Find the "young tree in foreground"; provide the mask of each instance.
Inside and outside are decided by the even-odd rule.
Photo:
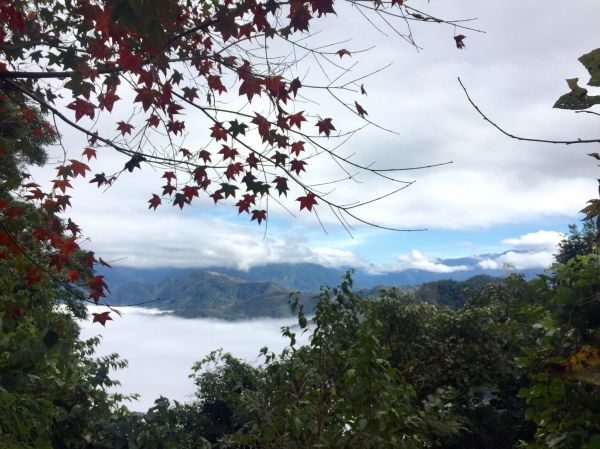
[[[529,442],[522,442],[521,447],[568,449],[573,448],[594,449],[600,447],[600,228],[600,196],[589,200],[581,211],[584,215],[583,232],[571,227],[571,235],[559,245],[556,261],[548,275],[542,275],[529,282],[519,278],[511,279],[508,286],[512,291],[515,304],[512,310],[511,319],[516,327],[514,331],[529,336],[517,362],[529,378],[530,385],[520,391],[519,395],[527,404],[526,417],[536,425],[534,438]],[[589,95],[587,89],[579,86],[577,78],[566,80],[570,90],[556,101],[554,108],[574,110],[579,113],[600,114],[590,108],[600,103],[600,95]],[[482,117],[504,134],[518,140],[567,145],[596,144],[600,142],[600,138],[561,140],[551,140],[518,136],[506,131],[487,117],[471,99],[465,89],[468,99]],[[589,74],[588,86],[600,88],[600,47],[578,58]],[[596,161],[600,160],[598,151],[587,154]]]

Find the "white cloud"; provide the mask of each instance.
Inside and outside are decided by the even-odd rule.
[[[514,268],[518,269],[541,268],[547,268],[553,261],[555,252],[559,243],[563,239],[565,235],[556,231],[538,230],[540,231],[525,234],[518,237],[504,239],[502,243],[511,247],[517,251],[510,250],[497,257],[484,259],[478,262],[479,267],[485,269],[493,269]]]
[[[397,257],[397,263],[391,266],[389,266],[387,271],[403,271],[409,269],[418,269],[438,273],[449,273],[468,270],[470,267],[465,265],[451,266],[440,263],[438,259],[426,256],[414,248],[409,255],[401,255]]]
[[[553,251],[522,252],[509,251],[493,259],[485,259],[478,262],[478,266],[485,269],[508,269],[512,268],[519,269],[542,268],[547,268],[553,262]]]
[[[542,249],[555,250],[559,242],[563,240],[565,236],[565,234],[554,231],[541,230],[536,232],[526,234],[516,238],[509,238],[502,241],[503,244],[519,249]]]

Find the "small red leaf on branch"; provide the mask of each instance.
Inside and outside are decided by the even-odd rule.
[[[305,117],[304,119],[303,112],[303,111],[298,112],[289,116],[289,121],[290,127],[295,125],[299,129],[301,128],[301,124],[303,121],[307,121]]]
[[[296,201],[300,201],[300,210],[304,209],[305,208],[310,211],[312,211],[313,206],[317,204],[318,204],[315,198],[316,198],[314,194],[312,192],[308,192],[306,196],[300,197],[298,197]]]
[[[119,121],[118,123],[117,130],[121,132],[122,136],[126,134],[131,134],[131,133],[134,128],[132,124],[126,123],[123,121]]]
[[[75,111],[75,118],[78,122],[83,116],[87,116],[91,119],[93,119],[95,115],[95,105],[88,101],[84,100],[80,98],[77,98],[66,107]]]
[[[98,313],[92,313],[93,317],[92,323],[98,322],[99,323],[104,326],[105,326],[106,321],[111,320],[110,314],[109,310],[104,312]]]
[[[83,151],[82,155],[87,157],[88,161],[93,157],[93,158],[97,158],[96,154],[96,150],[92,148],[88,147]]]
[[[300,174],[301,171],[306,171],[304,167],[307,163],[307,162],[297,159],[293,159],[290,164],[291,166],[291,170],[296,172],[296,174]]]
[[[90,298],[92,298],[97,305],[100,298],[105,296],[104,289],[109,290],[104,280],[104,275],[98,275],[88,280],[86,284],[88,288]]]
[[[69,159],[71,169],[74,177],[80,176],[85,177],[86,173],[85,172],[90,170],[89,166],[82,162],[72,159],[70,161]]]
[[[160,197],[158,195],[154,194],[150,200],[148,200],[149,205],[148,209],[152,208],[155,210],[160,205],[162,201]]]
[[[257,221],[259,225],[263,222],[262,221],[266,220],[267,212],[266,210],[253,210],[252,212],[252,216],[251,221],[256,220],[258,220]]]
[[[337,129],[333,126],[332,122],[332,118],[324,118],[326,119],[319,120],[316,124],[319,130],[319,134],[325,134],[328,138],[330,135],[331,131]]]
[[[461,35],[454,36],[455,43],[457,48],[460,49],[462,49],[466,47],[463,41],[466,37],[465,35],[459,34]]]
[[[176,179],[176,175],[175,173],[171,171],[167,171],[166,173],[165,171],[162,177],[162,178],[166,178],[168,183],[170,184],[173,179]]]
[[[173,200],[173,206],[179,206],[181,210],[184,206],[186,204],[190,204],[190,200],[182,193],[176,193],[175,197]]]
[[[359,104],[358,104],[355,100],[355,106],[358,114],[363,118],[366,118],[363,116],[368,115],[367,111]]]
[[[344,49],[341,49],[336,52],[336,53],[340,58],[340,59],[345,55],[351,56],[351,54],[348,50]]]
[[[216,124],[210,128],[212,132],[210,136],[215,138],[216,141],[222,140],[226,141],[228,137],[228,133],[220,124]]]

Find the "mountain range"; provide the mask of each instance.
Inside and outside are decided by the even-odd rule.
[[[206,269],[190,268],[135,268],[120,266],[98,270],[105,276],[111,292],[108,302],[112,305],[136,304],[151,301],[146,305],[170,311],[178,315],[188,317],[210,317],[228,319],[242,319],[256,317],[282,317],[290,314],[288,302],[291,294],[299,292],[302,301],[310,311],[315,295],[323,285],[337,286],[348,268],[332,268],[310,263],[286,264],[282,263],[251,267],[248,271],[224,267],[214,267]],[[485,269],[478,266],[479,257],[447,259],[438,262],[446,266],[464,266],[470,268],[446,273],[440,273],[417,269],[410,269],[402,271],[376,274],[361,269],[353,272],[354,288],[375,295],[379,288],[395,286],[407,291],[414,291],[419,299],[442,303],[452,306],[460,306],[463,302],[461,289],[506,276],[508,271]],[[543,269],[520,271],[527,277],[540,273]],[[475,276],[477,280],[462,284]]]

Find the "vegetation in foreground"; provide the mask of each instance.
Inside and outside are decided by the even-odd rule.
[[[96,109],[112,109],[119,78],[109,77],[122,70],[135,77],[142,86],[139,101],[150,116],[144,129],[160,124],[160,115],[168,121],[168,132],[178,135],[185,124],[172,118],[180,108],[170,93],[181,73],[173,72],[166,90],[159,74],[144,70],[147,62],[169,67],[171,50],[181,49],[181,59],[195,58],[199,42],[188,40],[190,22],[170,20],[171,26],[156,26],[178,15],[170,2],[155,10],[149,2],[137,2],[144,13],[123,1],[114,10],[93,8],[73,9],[73,2],[34,2],[41,12],[23,15],[25,2],[1,3],[3,56],[19,69],[28,68],[37,57],[41,72],[7,70],[7,64],[0,63],[3,79],[0,100],[0,443],[1,449],[32,448],[275,448],[515,448],[598,449],[600,445],[600,352],[599,235],[594,229],[589,240],[575,234],[565,242],[551,271],[529,282],[517,276],[468,296],[464,307],[456,309],[415,301],[412,296],[386,289],[373,301],[353,292],[350,274],[337,289],[323,289],[317,300],[311,327],[299,303],[292,304],[301,330],[310,333],[309,345],[298,346],[291,328],[282,330],[290,345],[279,355],[263,349],[264,365],[256,369],[226,353],[214,352],[192,367],[198,397],[190,404],[173,404],[161,397],[146,414],[131,413],[123,404],[126,398],[110,393],[110,371],[127,365],[116,355],[94,358],[96,340],[80,341],[76,318],[85,316],[85,302],[98,302],[107,288],[101,276],[94,273],[94,264],[106,263],[77,246],[78,226],[57,216],[69,205],[69,181],[90,171],[85,163],[74,159],[60,167],[51,193],[25,181],[24,165],[45,162],[44,146],[57,137],[40,108],[60,114],[51,104],[56,95],[39,87],[38,80],[47,77],[68,78],[63,87],[73,93],[75,120],[95,117]],[[257,115],[258,134],[271,145],[276,144],[299,157],[303,141],[290,142],[287,130],[305,120],[301,111],[290,116],[281,106],[298,91],[278,76],[260,76],[234,60],[215,61],[236,68],[240,84],[253,82],[254,90],[240,89],[239,96],[267,95],[278,107],[277,125]],[[216,26],[224,41],[242,37],[237,23],[250,8],[258,24],[250,24],[249,33],[266,31],[283,36],[308,29],[309,2],[293,2],[289,26],[276,30],[266,21],[266,10],[249,2],[230,10],[226,5],[205,3],[202,12],[185,3],[189,21],[214,12],[215,20],[201,21],[200,30]],[[166,194],[174,206],[189,205],[199,189],[206,190],[210,180],[199,170],[196,186],[187,185],[175,194],[174,173],[165,171]],[[246,176],[242,182],[254,192],[235,206],[258,222],[266,220],[266,210],[249,208],[259,198],[269,194],[269,186]],[[278,152],[271,157],[248,148],[248,155],[259,154],[263,163],[290,176],[303,172],[304,161]],[[569,79],[570,92],[559,99],[558,107],[583,110],[600,101]],[[219,71],[210,63],[197,67],[212,91],[207,103],[225,91]],[[225,129],[215,120],[213,134],[226,142],[245,135],[246,124],[233,119]],[[123,169],[131,172],[154,155],[145,155],[103,138],[104,143],[131,157]],[[580,58],[591,74],[591,86],[600,85],[599,49]],[[98,106],[88,100],[99,72],[90,63],[99,62],[110,79],[104,91],[95,96]],[[298,199],[300,211],[328,201],[307,189]],[[330,118],[318,118],[317,133],[328,137],[335,129]],[[592,199],[584,210],[589,220],[600,218],[600,199]],[[331,0],[311,2],[312,13],[333,13]],[[232,195],[237,186],[225,183],[211,195],[215,200]],[[288,190],[286,179],[276,178],[270,184],[281,195]],[[224,167],[227,179],[241,175],[243,164]],[[29,52],[40,46],[58,47],[60,54]],[[131,134],[134,125],[118,122],[121,137]],[[102,324],[111,319],[108,311],[94,314],[94,320]],[[101,172],[92,181],[101,186],[112,182]],[[183,148],[175,163],[187,167],[188,157]],[[59,40],[38,40],[50,28]],[[162,200],[154,193],[149,206],[155,209]],[[363,120],[367,112],[356,102],[356,112]],[[96,156],[92,146],[82,153],[89,159]],[[144,56],[150,49],[157,58],[146,62]],[[463,35],[456,35],[456,46],[463,49]],[[104,45],[118,41],[119,53]],[[213,43],[210,39],[200,43],[208,52]],[[55,65],[67,71],[58,73],[47,68]],[[351,53],[341,48],[336,53],[340,58]],[[193,104],[195,92],[182,98]],[[269,1],[276,13],[282,4]],[[97,133],[83,129],[96,142]],[[390,2],[405,10],[404,2]],[[131,21],[136,15],[150,20]]]
[[[144,414],[129,412],[120,396],[109,393],[109,370],[126,366],[116,355],[102,359],[93,359],[94,341],[79,342],[73,313],[61,312],[47,300],[64,296],[61,285],[37,285],[36,291],[2,273],[3,298],[28,295],[28,312],[3,319],[0,389],[0,448],[301,448],[312,447],[367,448],[400,447],[411,448],[597,448],[600,437],[600,357],[599,254],[596,246],[573,245],[582,235],[573,229],[550,272],[531,281],[515,276],[481,290],[466,290],[466,304],[459,309],[418,301],[413,295],[393,289],[382,290],[377,298],[367,298],[353,292],[350,273],[336,289],[324,288],[316,301],[315,315],[310,326],[299,302],[292,303],[301,331],[310,333],[309,345],[297,346],[292,329],[282,329],[290,344],[280,355],[263,348],[264,364],[257,368],[218,350],[194,365],[191,373],[197,387],[196,399],[188,404],[171,403],[162,397]],[[558,263],[575,247],[585,250]],[[589,243],[595,235],[588,229],[585,237]]]

